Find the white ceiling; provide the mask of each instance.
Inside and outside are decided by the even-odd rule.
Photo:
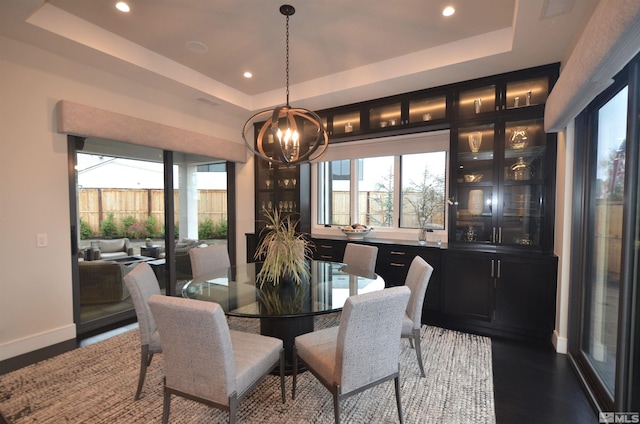
[[[598,0],[414,0],[392,1],[358,0],[290,0],[297,12],[290,18],[290,102],[295,106],[318,109],[461,81],[564,60],[591,14]],[[285,103],[285,18],[278,10],[285,0],[130,0],[131,12],[125,15],[114,8],[116,0],[0,0],[0,35],[37,46],[80,62],[90,64],[195,102],[205,100],[216,104],[216,108],[238,116]],[[194,54],[185,44],[193,41],[206,44],[208,52]],[[451,18],[442,17],[441,12],[445,5],[455,5],[457,12]],[[242,75],[244,71],[251,71],[255,77],[246,80]]]

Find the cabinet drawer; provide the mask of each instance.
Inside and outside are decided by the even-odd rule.
[[[384,278],[387,287],[393,286],[404,285],[410,265],[413,259],[418,254],[412,249],[397,245],[391,246],[379,246],[379,250],[376,268],[376,272]]]
[[[315,250],[313,256],[315,260],[335,261],[337,262],[342,261],[344,255],[345,243],[340,241],[335,240],[317,239],[313,239],[315,246]]]

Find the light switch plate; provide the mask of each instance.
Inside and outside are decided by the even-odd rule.
[[[37,247],[45,247],[48,245],[48,241],[47,234],[37,234]]]

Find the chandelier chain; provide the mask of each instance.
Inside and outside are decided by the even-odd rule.
[[[286,18],[286,106],[289,107],[289,15],[287,15]]]

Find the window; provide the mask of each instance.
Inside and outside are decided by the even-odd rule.
[[[326,154],[332,160],[317,163],[317,231],[323,226],[340,226],[358,223],[373,227],[377,230],[398,233],[405,229],[413,231],[424,226],[436,230],[445,231],[446,197],[446,177],[449,131],[440,131],[433,134],[414,135],[410,137],[395,137],[384,140],[366,140],[366,150],[361,143],[344,143]]]
[[[406,155],[401,156],[402,177],[401,179],[402,195],[401,199],[400,228],[419,228],[444,229],[445,206],[446,152],[437,152]]]
[[[350,225],[350,198],[351,182],[350,161],[346,160],[336,160],[338,161],[323,162],[318,165],[318,179],[322,188],[321,195],[318,199],[318,222],[323,225]]]

